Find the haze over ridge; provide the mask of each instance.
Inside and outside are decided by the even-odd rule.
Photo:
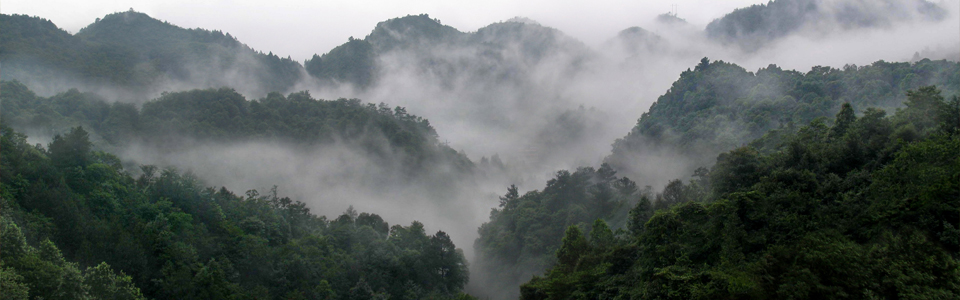
[[[442,143],[469,158],[484,174],[438,193],[428,181],[387,191],[371,189],[363,172],[376,172],[380,166],[345,143],[335,143],[313,151],[297,151],[277,143],[250,141],[227,143],[202,141],[173,154],[134,146],[118,153],[126,159],[190,169],[214,185],[225,185],[237,192],[256,187],[262,191],[277,183],[281,194],[295,196],[330,216],[354,204],[358,209],[382,214],[391,223],[407,224],[412,218],[423,221],[429,229],[445,229],[470,256],[477,225],[484,221],[507,185],[518,184],[521,192],[537,189],[558,170],[599,165],[611,152],[611,143],[627,135],[660,95],[666,97],[685,70],[696,70],[706,56],[708,65],[721,60],[749,71],[782,69],[805,73],[818,64],[844,70],[848,64],[864,67],[882,59],[897,62],[924,58],[957,60],[960,55],[960,29],[956,28],[958,1],[944,1],[946,15],[941,19],[895,18],[886,26],[864,26],[824,32],[820,23],[794,28],[779,36],[749,43],[752,49],[726,45],[704,35],[705,21],[675,22],[652,19],[645,27],[620,26],[616,32],[586,43],[538,17],[493,23],[473,30],[457,28],[435,14],[393,15],[366,25],[366,30],[341,45],[344,56],[334,55],[339,47],[323,48],[305,56],[329,54],[334,62],[339,57],[369,59],[370,70],[355,72],[375,79],[367,83],[356,81],[351,69],[311,73],[308,60],[288,59],[268,47],[250,46],[260,52],[274,53],[274,61],[296,63],[297,79],[289,82],[282,95],[305,90],[320,99],[357,98],[364,102],[406,107],[406,111],[429,120]],[[668,180],[690,177],[690,167],[672,163],[686,159],[669,156],[635,162],[652,166],[661,172],[631,179],[659,190]],[[247,75],[241,79],[209,82],[182,80],[182,84],[160,84],[152,92],[227,86],[237,90],[250,101],[266,99],[270,89],[242,90],[258,80]],[[389,24],[410,25],[410,31],[392,30]],[[421,34],[441,27],[439,39]],[[246,43],[245,38],[231,33],[238,43]],[[696,164],[713,164],[713,156]],[[371,52],[354,55],[366,45]],[[492,163],[494,154],[504,169]],[[120,95],[109,100],[130,101]],[[269,69],[255,62],[256,70]],[[347,67],[360,65],[348,60]],[[671,100],[684,98],[670,94]],[[275,44],[293,44],[288,40]]]

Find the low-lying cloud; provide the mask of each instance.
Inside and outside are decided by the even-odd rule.
[[[939,2],[947,14],[934,21],[891,9],[889,5],[907,5],[910,1],[886,1],[880,6],[867,1],[823,0],[831,16],[845,16],[851,8],[883,21],[882,26],[837,26],[834,19],[811,23],[749,51],[711,41],[697,24],[650,21],[638,23],[647,33],[639,34],[640,41],[628,41],[613,36],[596,48],[521,18],[521,25],[534,27],[533,38],[552,31],[559,42],[531,56],[527,39],[492,39],[471,43],[424,44],[414,49],[390,51],[379,55],[377,82],[364,90],[344,83],[330,85],[307,76],[286,92],[306,90],[321,98],[359,98],[368,103],[387,103],[428,119],[444,143],[463,152],[475,163],[495,155],[504,163],[504,169],[480,167],[476,174],[440,184],[426,180],[411,182],[392,172],[397,166],[386,166],[345,142],[305,149],[266,141],[239,141],[224,144],[199,141],[178,151],[162,152],[148,145],[134,145],[116,151],[124,160],[172,167],[193,172],[212,186],[224,186],[238,193],[253,188],[262,192],[277,184],[282,195],[305,202],[315,213],[334,217],[352,204],[357,210],[379,214],[392,224],[405,224],[419,219],[431,230],[449,231],[456,244],[470,255],[477,227],[488,219],[489,212],[509,184],[518,184],[522,191],[539,189],[556,170],[599,165],[616,139],[624,136],[657,98],[669,89],[680,73],[695,66],[703,57],[736,63],[751,71],[771,64],[804,72],[819,64],[839,68],[847,64],[866,65],[878,60],[908,61],[917,56],[935,59],[960,60],[959,1]],[[649,185],[658,189],[672,179],[689,177],[693,169],[712,163],[712,159],[692,161],[667,149],[652,149],[632,159],[642,178],[634,178],[640,186]],[[201,77],[180,81],[160,81],[152,93],[220,85],[232,86],[249,98],[261,97],[245,68],[232,73],[206,73],[202,70],[190,70]],[[117,101],[137,98],[116,92]],[[110,96],[110,88],[92,89]],[[70,80],[55,87],[74,83]]]

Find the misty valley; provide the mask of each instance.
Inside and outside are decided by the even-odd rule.
[[[373,31],[301,61],[251,47],[222,30],[187,29],[131,8],[102,16],[72,34],[42,16],[0,13],[0,299],[924,299],[960,299],[960,26],[960,2],[953,0],[776,0],[716,13],[705,26],[690,22],[674,11],[627,28],[594,45],[528,18],[517,17],[464,32],[426,14],[399,16],[371,25]]]

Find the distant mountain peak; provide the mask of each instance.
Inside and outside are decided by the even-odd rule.
[[[154,18],[144,13],[135,11],[131,9],[127,11],[111,13],[101,18],[97,18],[96,22],[87,26],[80,31],[88,30],[86,29],[105,25],[127,25],[140,26],[152,23],[155,24],[164,24],[171,27],[180,28],[166,22]]]
[[[538,22],[532,19],[525,17],[517,16],[512,18],[505,21],[506,22],[522,23],[523,24],[538,25],[538,26],[542,25]]]
[[[709,38],[724,44],[735,44],[747,51],[754,51],[769,42],[799,31],[806,30],[813,32],[834,32],[837,28],[847,30],[860,28],[881,27],[888,27],[897,22],[932,21],[942,21],[947,13],[941,5],[925,0],[896,0],[874,1],[842,0],[774,0],[767,3],[737,9],[714,21],[707,25],[706,33]]]
[[[102,18],[98,18],[95,22],[81,29],[76,35],[81,38],[100,42],[134,44],[141,42],[145,38],[151,37],[162,38],[170,38],[180,35],[184,35],[188,30],[161,20],[156,19],[144,13],[131,10],[119,12],[106,15]]]
[[[62,82],[72,82],[76,76],[93,86],[117,86],[133,94],[144,97],[162,87],[161,82],[179,82],[191,87],[216,87],[236,84],[235,74],[243,74],[243,90],[250,95],[263,95],[272,91],[287,91],[300,77],[302,65],[290,59],[282,59],[275,55],[256,51],[239,42],[236,38],[219,30],[186,29],[132,10],[112,13],[97,19],[74,35],[56,28],[54,24],[45,20],[38,22],[34,19],[2,16],[3,31],[0,35],[0,56],[4,63],[4,77],[42,85],[56,86]],[[54,81],[49,78],[64,78],[60,81]]]
[[[440,20],[430,18],[428,14],[421,14],[419,15],[409,15],[384,21],[377,24],[376,28],[365,39],[376,47],[380,51],[384,51],[399,47],[404,48],[424,42],[429,41],[434,42],[446,40],[462,33],[455,28],[441,24]]]
[[[635,36],[644,37],[651,36],[655,36],[657,35],[647,30],[640,27],[634,26],[635,27],[630,27],[619,32],[617,36],[626,37]]]

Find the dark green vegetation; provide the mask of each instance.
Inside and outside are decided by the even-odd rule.
[[[14,81],[0,83],[3,121],[16,128],[29,128],[48,134],[60,133],[71,127],[82,126],[91,130],[96,140],[118,147],[139,143],[170,150],[187,146],[185,141],[196,140],[219,142],[259,140],[308,147],[321,147],[339,142],[354,146],[385,165],[396,165],[398,158],[401,167],[410,174],[420,174],[438,165],[452,165],[457,174],[469,172],[474,166],[464,155],[438,142],[437,134],[427,120],[407,113],[403,107],[391,109],[384,105],[364,104],[355,99],[330,101],[313,99],[307,92],[293,93],[287,96],[272,92],[260,100],[247,100],[232,89],[207,89],[163,94],[160,98],[145,103],[139,110],[133,104],[108,103],[96,95],[72,90],[49,97],[38,97],[24,85]]]
[[[477,255],[474,273],[481,276],[474,276],[483,286],[498,287],[508,294],[516,294],[508,292],[533,275],[541,273],[554,264],[554,255],[565,228],[570,224],[586,223],[601,218],[609,220],[618,227],[623,227],[627,219],[627,210],[634,204],[641,193],[634,182],[624,177],[618,178],[615,171],[605,164],[600,168],[579,168],[576,172],[560,171],[550,180],[542,191],[535,190],[519,196],[516,185],[508,188],[507,194],[500,198],[500,206],[490,212],[490,221],[479,228],[480,236],[475,243]]]
[[[658,210],[689,201],[710,202],[768,176],[786,176],[779,173],[759,173],[780,168],[799,168],[791,162],[765,166],[760,162],[773,163],[772,153],[810,128],[799,130],[797,125],[815,121],[813,129],[831,131],[829,139],[815,143],[806,140],[794,144],[815,148],[844,149],[828,153],[796,153],[802,159],[812,159],[827,166],[808,167],[818,170],[813,174],[799,173],[810,189],[828,183],[831,193],[860,194],[866,187],[853,188],[852,184],[868,184],[872,173],[888,163],[902,147],[918,140],[935,139],[940,143],[949,137],[930,136],[938,129],[934,111],[946,106],[923,100],[912,100],[892,119],[883,118],[884,113],[902,108],[909,89],[920,89],[911,98],[930,98],[932,91],[921,86],[927,84],[940,84],[945,95],[956,96],[960,90],[960,65],[953,62],[924,60],[913,64],[879,62],[863,67],[848,66],[843,70],[817,67],[806,74],[770,66],[754,74],[732,64],[704,60],[694,70],[686,72],[640,119],[630,134],[615,143],[613,153],[598,171],[585,167],[573,173],[561,172],[542,190],[520,196],[511,191],[504,199],[519,199],[491,213],[490,221],[482,226],[475,246],[479,263],[474,273],[476,280],[490,280],[494,286],[514,286],[553,265],[566,227],[578,224],[586,230],[594,220],[604,219],[611,228],[641,228],[643,221],[626,221],[627,210],[638,203],[646,207],[633,212],[644,220]],[[644,185],[670,174],[694,175],[687,184],[679,180],[668,181],[661,193],[654,195],[649,190],[637,192],[637,184],[624,177],[617,181],[599,180],[592,174],[601,170],[611,179],[616,170]],[[839,110],[846,119],[839,127],[851,127],[856,114],[866,115],[855,121],[861,123],[876,119],[880,127],[861,129],[880,133],[859,133],[840,139],[836,130],[822,124],[825,116],[836,116]],[[657,157],[643,154],[673,152],[673,159],[684,160],[688,169],[673,170],[663,166]],[[616,235],[623,245],[633,242],[633,235],[619,231]],[[653,161],[656,168],[645,173],[632,167]],[[631,186],[626,194],[607,193],[620,190],[612,185]],[[758,195],[768,195],[777,191],[778,185],[772,185]],[[734,152],[717,155],[748,144],[753,148],[740,148]],[[822,191],[802,197],[825,197]],[[756,156],[744,161],[740,155],[745,153]],[[857,181],[849,181],[848,174],[858,174]],[[599,190],[598,181],[612,187]],[[960,149],[954,147],[952,155],[957,158]],[[862,107],[880,107],[858,111],[853,109]],[[710,165],[718,164],[711,170],[701,167]],[[610,211],[599,207],[620,207]],[[604,261],[615,265],[623,262]],[[558,269],[559,274],[570,270]]]
[[[93,84],[125,89],[134,92],[150,92],[164,84],[183,83],[197,87],[214,87],[243,82],[243,86],[256,95],[263,95],[272,91],[286,91],[301,79],[302,69],[299,63],[289,58],[281,58],[271,53],[265,54],[251,49],[228,34],[200,29],[184,29],[137,12],[128,11],[108,15],[82,29],[75,35],[67,33],[48,20],[21,15],[0,15],[0,59],[4,68],[3,80],[17,79],[24,82],[49,85],[56,83],[71,87]],[[242,74],[239,79],[228,74]]]
[[[331,51],[321,56],[315,54],[312,58],[306,61],[304,65],[307,73],[317,78],[342,82],[352,83],[360,87],[368,87],[372,84],[377,72],[375,53],[371,44],[365,40],[355,39],[351,37],[348,42],[331,50]]]
[[[160,171],[152,166],[141,166],[142,175],[135,178],[125,171],[115,156],[94,150],[86,132],[81,126],[55,138],[46,148],[27,144],[24,136],[3,125],[0,129],[0,237],[4,249],[0,262],[2,299],[349,299],[393,298],[430,299],[470,298],[460,292],[468,278],[466,262],[444,231],[427,236],[421,223],[390,226],[375,214],[356,213],[352,208],[332,221],[312,214],[301,202],[276,197],[276,189],[264,196],[251,189],[243,197],[224,189],[207,188],[195,177],[169,169]]]
[[[711,165],[718,154],[748,143],[760,137],[770,130],[805,124],[819,117],[831,117],[839,111],[843,103],[849,103],[859,110],[874,106],[891,113],[905,101],[906,91],[928,85],[937,85],[947,97],[960,93],[960,64],[955,62],[922,60],[915,63],[891,63],[880,61],[868,66],[846,66],[842,70],[826,67],[815,67],[805,74],[795,71],[781,69],[773,65],[751,73],[736,65],[719,61],[711,62],[705,58],[694,69],[683,72],[678,80],[641,117],[628,135],[614,143],[612,153],[605,161],[623,174],[640,182],[646,182],[658,176],[650,173],[665,170],[638,170],[635,166],[643,166],[643,159],[652,159],[665,153],[673,160],[686,162],[686,166],[673,176],[687,175],[698,167]]]
[[[916,17],[929,21],[939,21],[945,18],[947,11],[936,4],[923,0],[885,1],[878,3],[867,4],[848,1],[785,0],[773,0],[766,4],[760,4],[738,9],[708,24],[705,30],[707,37],[723,44],[734,44],[746,51],[754,51],[772,41],[804,29],[816,29],[810,27],[823,26],[835,29],[850,29],[864,27],[883,27],[895,22]],[[865,9],[861,6],[877,5],[876,9]]]
[[[882,110],[867,109],[858,118],[851,107],[845,104],[830,126],[820,118],[801,128],[773,130],[750,145],[719,155],[716,165],[706,175],[709,193],[689,195],[683,191],[699,187],[697,183],[664,189],[663,199],[676,195],[682,200],[668,209],[656,210],[645,197],[630,211],[629,234],[614,235],[599,219],[587,237],[578,226],[569,227],[556,254],[556,265],[543,277],[535,277],[521,288],[522,299],[592,299],[615,298],[698,299],[814,299],[841,298],[868,299],[952,299],[960,296],[960,129],[960,100],[955,96],[947,103],[934,87],[923,87],[909,93],[905,108],[888,118]]]
[[[333,220],[311,214],[303,203],[253,190],[241,195],[208,187],[191,174],[133,164],[96,149],[121,149],[133,145],[164,153],[207,145],[279,144],[289,148],[321,150],[342,146],[375,164],[358,177],[362,187],[388,186],[382,200],[400,202],[390,188],[415,185],[417,196],[446,200],[449,215],[471,211],[463,201],[476,191],[449,187],[472,178],[473,163],[441,142],[428,121],[396,108],[350,100],[320,101],[303,92],[284,94],[307,73],[323,82],[351,84],[362,89],[376,86],[379,74],[398,74],[439,87],[459,97],[434,97],[463,103],[464,117],[491,116],[483,125],[508,128],[502,139],[514,135],[511,114],[534,120],[542,110],[565,111],[558,87],[573,81],[596,53],[556,30],[524,21],[493,24],[469,34],[421,14],[381,22],[365,39],[355,39],[303,64],[254,51],[218,30],[183,29],[132,11],[109,15],[72,36],[42,18],[0,15],[0,57],[6,79],[89,88],[89,83],[162,95],[153,100],[113,97],[143,104],[111,103],[94,94],[71,90],[42,98],[17,81],[0,82],[0,118],[13,128],[56,138],[44,147],[27,145],[25,137],[6,127],[0,128],[0,292],[0,298],[257,299],[468,298],[460,292],[468,278],[463,256],[443,231],[428,236],[422,223],[390,227],[380,216],[349,210]],[[543,189],[522,194],[512,185],[478,231],[476,279],[487,293],[501,287],[527,299],[606,298],[956,298],[960,295],[958,210],[960,93],[960,65],[954,62],[921,60],[915,63],[880,63],[839,69],[816,67],[806,74],[771,66],[751,73],[736,65],[705,60],[682,76],[638,122],[600,167],[557,172]],[[752,50],[766,42],[805,28],[814,19],[831,19],[812,0],[780,1],[736,11],[707,28],[712,38]],[[547,147],[561,154],[535,154],[539,160],[565,160],[563,151],[602,128],[591,110],[561,112],[531,138],[533,153]],[[666,41],[636,26],[619,35],[629,53],[667,51]],[[884,26],[884,16],[849,14],[837,24],[854,27]],[[187,81],[193,87],[235,87],[161,93],[159,87]],[[940,19],[940,9],[917,0],[925,17]],[[480,163],[505,172],[506,167],[497,155]],[[659,21],[684,27],[682,20],[667,13]],[[666,185],[659,194],[619,174],[646,185]],[[560,75],[546,84],[536,82],[545,73]],[[694,174],[691,181],[667,180]]]

